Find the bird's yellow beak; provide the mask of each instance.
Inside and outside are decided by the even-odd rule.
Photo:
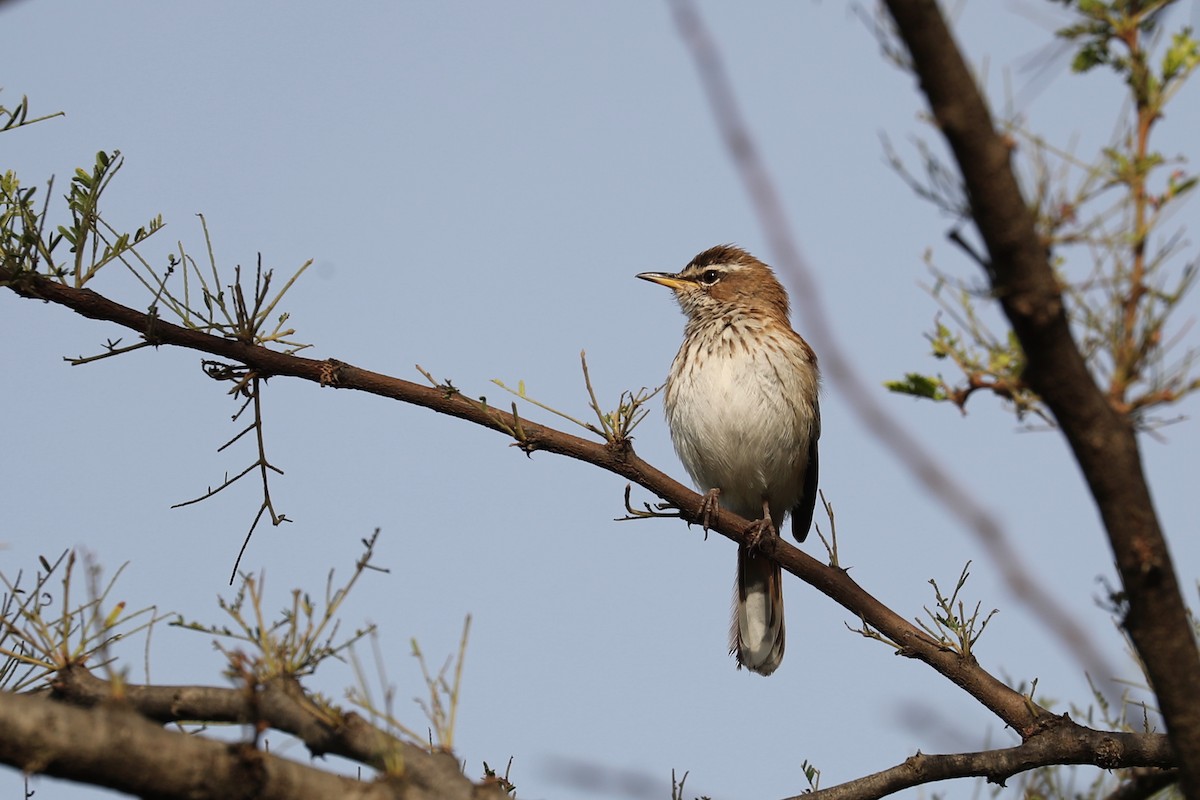
[[[656,272],[646,272],[636,275],[637,278],[645,280],[674,289],[682,288],[691,284],[692,282],[673,274]]]

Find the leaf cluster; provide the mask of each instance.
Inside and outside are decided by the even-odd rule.
[[[1200,45],[1187,26],[1172,33],[1163,44],[1160,25],[1169,2],[1104,2],[1085,0],[1071,4],[1078,19],[1057,33],[1076,48],[1073,68],[1081,73],[1104,65],[1122,76],[1131,96],[1130,114],[1119,136],[1093,158],[1085,161],[1010,122],[1008,126],[1043,239],[1052,252],[1070,319],[1086,360],[1115,410],[1143,430],[1163,422],[1153,413],[1200,388],[1194,348],[1175,354],[1180,339],[1169,330],[1183,299],[1196,283],[1195,261],[1181,261],[1182,235],[1163,230],[1169,216],[1196,186],[1197,178],[1179,158],[1169,158],[1152,148],[1152,134],[1169,100],[1200,65]],[[954,366],[948,374],[913,371],[884,385],[891,391],[919,398],[952,403],[965,413],[967,400],[980,389],[1003,399],[1021,420],[1029,414],[1051,421],[1039,398],[1023,381],[1024,356],[1016,339],[1007,332],[997,335],[982,320],[981,304],[994,300],[988,292],[959,282],[929,261],[935,281],[928,290],[940,307],[932,332],[926,334],[933,356]],[[927,178],[923,183],[907,173],[898,157],[892,156],[893,165],[917,192],[965,222],[970,219],[961,185],[948,186],[946,176],[952,171],[921,147]],[[956,227],[949,236],[974,261],[990,266]]]

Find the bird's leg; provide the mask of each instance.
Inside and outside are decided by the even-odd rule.
[[[719,510],[719,502],[720,488],[712,488],[706,493],[702,502],[699,508],[699,513],[702,526],[706,537],[712,520]]]
[[[763,505],[763,517],[752,524],[747,533],[747,546],[752,550],[758,549],[762,543],[764,536],[777,536],[777,532],[772,521],[768,502],[764,498]]]

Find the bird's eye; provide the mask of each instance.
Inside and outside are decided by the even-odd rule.
[[[705,271],[700,277],[700,282],[710,286],[718,282],[722,278],[722,274],[719,270],[711,269]]]

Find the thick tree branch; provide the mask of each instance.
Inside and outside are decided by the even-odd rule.
[[[295,736],[303,741],[313,755],[336,754],[381,770],[388,749],[402,757],[407,776],[413,785],[431,791],[464,779],[452,755],[440,753],[431,754],[373,728],[355,714],[345,715],[333,724],[310,703],[306,703],[300,685],[277,682],[263,687],[251,700],[243,690],[215,687],[122,685],[119,690],[121,701],[154,722],[218,722],[265,726]],[[983,777],[999,785],[1018,772],[1055,764],[1091,764],[1105,769],[1170,767],[1175,763],[1166,737],[1159,734],[1110,733],[1080,726],[1065,716],[1043,718],[1040,729],[1017,747],[973,753],[938,755],[917,754],[898,766],[804,796],[837,800],[868,800],[926,783],[962,777]],[[91,674],[86,668],[75,666],[59,672],[53,682],[53,696],[79,706],[96,707],[113,697],[114,685]],[[1169,773],[1154,771],[1144,778],[1157,784],[1172,780]]]
[[[1064,764],[1086,764],[1108,769],[1131,767],[1170,767],[1175,761],[1166,736],[1153,734],[1114,733],[1093,730],[1078,725],[1064,717],[1059,724],[1048,728],[1015,747],[980,752],[951,754],[916,754],[897,766],[836,786],[797,796],[788,800],[872,800],[909,788],[938,781],[968,777],[984,777],[991,783],[1002,785],[1015,774],[1035,768]]]
[[[404,764],[406,777],[417,787],[433,792],[464,778],[456,759],[448,753],[434,753],[398,739],[371,725],[355,713],[332,715],[312,703],[298,682],[279,679],[268,683],[251,694],[243,689],[199,686],[166,686],[123,684],[118,688],[94,675],[84,667],[75,665],[59,671],[51,682],[52,696],[75,705],[93,707],[117,696],[144,717],[158,723],[225,723],[264,726],[294,736],[304,743],[312,756],[337,755],[382,771],[398,759]]]
[[[885,0],[910,55],[922,90],[962,172],[976,224],[989,252],[989,279],[1028,360],[1024,378],[1047,404],[1068,441],[1100,512],[1129,602],[1129,612],[1124,623],[1145,665],[1178,757],[1183,788],[1188,797],[1200,796],[1200,660],[1165,539],[1152,503],[1130,421],[1116,413],[1094,381],[1071,335],[1059,286],[1049,263],[1047,248],[1038,235],[1033,214],[1026,205],[1009,161],[1012,144],[996,131],[987,106],[934,0]]]
[[[453,757],[443,753],[432,754],[388,736],[351,713],[333,723],[304,698],[300,685],[281,682],[266,685],[250,699],[245,691],[220,687],[122,685],[119,690],[121,702],[155,722],[221,722],[267,727],[299,737],[314,756],[333,753],[381,770],[388,750],[402,759],[410,783],[429,792],[464,779]],[[917,754],[895,767],[805,796],[834,800],[869,800],[919,785],[955,778],[982,777],[999,784],[1021,771],[1057,764],[1090,764],[1106,769],[1171,767],[1174,763],[1168,740],[1161,734],[1112,733],[1083,727],[1066,717],[1044,717],[1040,729],[1017,747],[973,753],[938,755]],[[61,671],[53,681],[53,696],[76,705],[95,707],[113,698],[114,685],[95,676],[81,666]],[[1156,770],[1145,779],[1161,785],[1164,774]]]
[[[221,742],[182,732],[164,730],[125,705],[114,701],[83,709],[44,698],[0,692],[0,761],[32,774],[41,774],[102,786],[144,798],[193,798],[197,800],[238,800],[243,797],[264,800],[391,800],[398,798],[442,798],[505,797],[499,786],[475,785],[460,774],[456,782],[425,788],[403,777],[370,783],[332,774],[257,750],[251,744]]]

